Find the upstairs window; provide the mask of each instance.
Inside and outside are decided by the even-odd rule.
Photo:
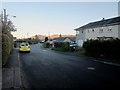
[[[77,36],[79,33],[79,31],[76,31]]]
[[[89,34],[89,29],[88,32]]]
[[[108,32],[111,32],[112,30],[113,29],[108,29]]]
[[[80,32],[83,33],[83,30]]]
[[[101,29],[100,28],[99,33],[103,33],[103,29]]]

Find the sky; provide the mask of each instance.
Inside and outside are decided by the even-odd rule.
[[[106,18],[105,19],[114,17],[118,16],[118,3],[116,2],[3,2],[2,5],[2,9],[6,9],[9,16],[8,18],[13,21],[14,24],[17,28],[17,32],[11,33],[16,37],[21,38],[33,36],[37,34],[41,34],[46,35],[51,34],[49,35],[56,34],[70,34],[75,35],[75,31],[74,29],[86,24],[90,22],[101,20],[102,18]],[[15,14],[16,18],[11,17]]]

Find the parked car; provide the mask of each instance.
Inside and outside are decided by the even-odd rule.
[[[28,43],[24,42],[26,43],[21,43],[19,47],[19,52],[30,52],[30,47],[29,43]]]
[[[70,43],[70,49],[71,51],[75,51],[76,47],[78,47],[77,43]]]
[[[70,47],[77,47],[78,46],[77,43],[70,43]]]

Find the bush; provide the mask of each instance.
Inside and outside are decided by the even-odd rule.
[[[85,49],[81,47],[76,47],[76,51],[78,54],[79,55],[84,55],[85,53]]]
[[[2,65],[5,65],[7,63],[8,59],[9,56],[12,51],[13,47],[13,37],[8,30],[7,32],[7,29],[3,28],[2,28],[3,31],[1,32],[3,33],[2,36]]]
[[[69,43],[65,42],[63,43],[61,49],[62,47],[63,51],[69,51],[70,47],[69,49]]]
[[[92,56],[100,57],[104,57],[112,59],[112,58],[115,59],[120,59],[120,54],[119,56],[120,50],[120,39],[112,39],[108,40],[90,40],[86,41],[83,45],[83,48],[85,48],[86,54]]]
[[[70,50],[69,43],[67,42],[55,42],[54,44],[54,48],[57,48],[53,50],[64,51],[69,51]]]
[[[43,47],[48,48],[50,48],[50,43],[46,42],[43,44]]]
[[[4,66],[7,62],[9,56],[12,50],[13,44],[12,40],[12,36],[10,34],[10,36],[6,34],[3,34],[2,37],[2,63]]]
[[[4,66],[7,62],[9,54],[9,48],[8,44],[9,46],[9,41],[8,36],[4,34],[2,38],[2,62]]]

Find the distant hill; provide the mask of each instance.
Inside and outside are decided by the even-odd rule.
[[[41,40],[45,39],[46,36],[44,35],[37,35],[37,37]],[[31,38],[33,39],[34,37],[34,40],[36,36],[32,36]]]
[[[48,37],[51,39],[57,38],[60,37],[60,35],[58,34],[54,34],[50,36],[47,36]],[[39,35],[41,34],[37,35],[37,36],[40,40],[44,40],[46,36],[44,36],[46,35]],[[61,35],[62,38],[63,37],[75,37],[75,35]],[[35,38],[35,36],[30,37],[33,38]]]

